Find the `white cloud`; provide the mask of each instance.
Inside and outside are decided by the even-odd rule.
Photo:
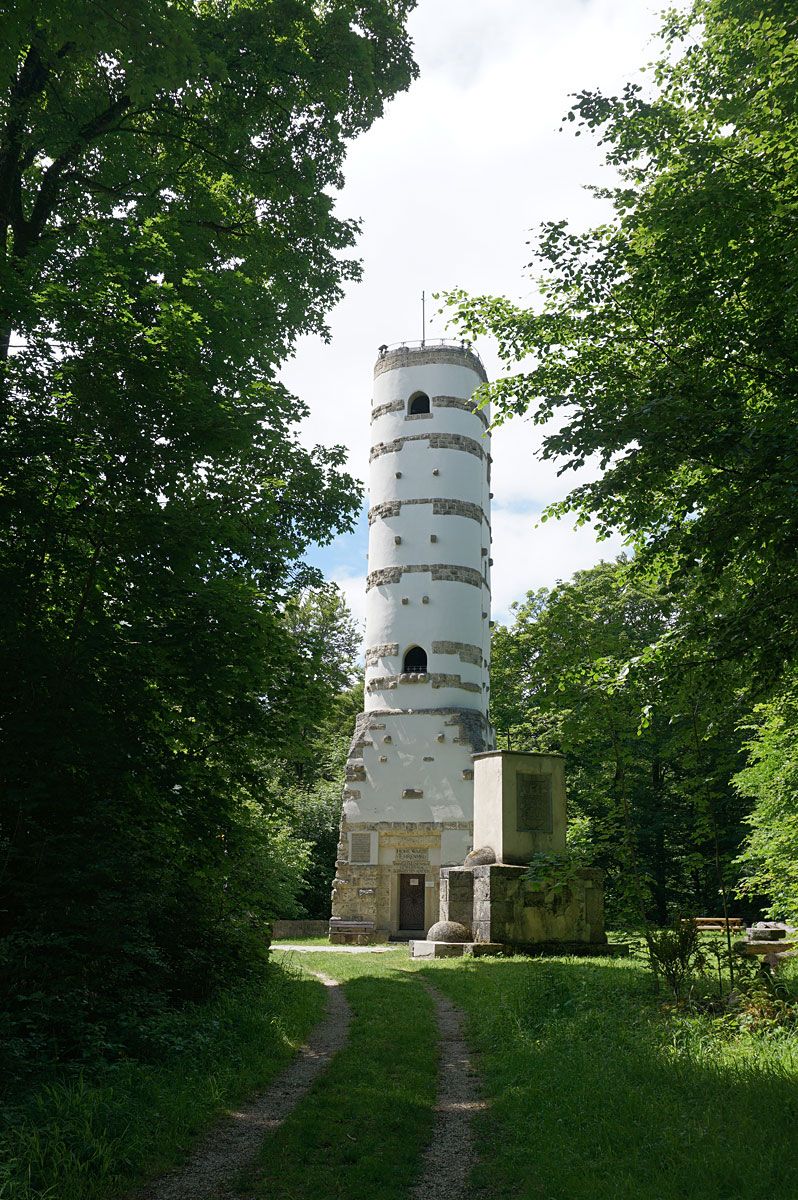
[[[659,26],[658,10],[638,0],[562,0],[555,6],[532,0],[422,0],[409,22],[422,75],[409,91],[390,103],[383,119],[351,147],[345,169],[347,184],[336,206],[341,215],[364,219],[357,253],[365,265],[363,282],[351,286],[331,316],[332,344],[306,338],[282,374],[286,384],[312,406],[302,431],[305,442],[344,443],[349,449],[349,470],[366,482],[372,366],[379,344],[421,337],[421,291],[428,293],[428,337],[445,336],[445,323],[429,300],[431,292],[456,286],[529,300],[533,285],[525,276],[530,230],[546,219],[568,219],[582,227],[599,222],[607,213],[582,186],[611,179],[591,138],[556,132],[574,91],[597,87],[618,92],[652,56],[651,36]],[[494,443],[494,574],[497,610],[525,593],[618,551],[596,546],[589,532],[562,522],[545,526],[531,537],[528,529],[542,506],[564,495],[577,479],[571,472],[558,479],[556,465],[539,463],[534,457],[542,431],[518,419],[497,431]],[[355,603],[366,548],[363,522],[351,539],[351,553],[339,541],[331,574],[342,581]],[[490,377],[502,373],[493,345],[479,347]],[[526,544],[535,546],[527,580],[517,554]]]
[[[599,542],[590,526],[575,527],[575,519],[548,520],[540,525],[540,512],[515,512],[497,509],[494,513],[492,554],[494,561],[491,578],[492,590],[492,615],[494,620],[507,622],[509,605],[524,598],[528,591],[553,586],[557,581],[569,579],[575,571],[587,569],[600,561],[613,561],[623,550],[622,540],[616,536]]]
[[[340,571],[332,571],[330,578],[342,591],[353,615],[363,630],[365,625],[366,573],[359,574]]]

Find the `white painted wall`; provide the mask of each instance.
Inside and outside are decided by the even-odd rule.
[[[361,797],[345,801],[347,821],[470,821],[473,816],[473,783],[462,775],[473,768],[470,747],[453,743],[461,730],[445,724],[450,713],[420,713],[420,709],[469,709],[487,715],[490,599],[490,506],[488,472],[490,441],[481,418],[465,410],[432,404],[430,417],[407,417],[408,401],[417,392],[468,400],[482,380],[476,362],[463,355],[460,363],[432,362],[414,365],[412,349],[406,363],[378,373],[374,382],[373,408],[401,399],[402,409],[377,416],[372,423],[372,446],[411,436],[400,450],[378,455],[370,464],[370,507],[392,500],[456,500],[479,506],[485,517],[479,522],[463,515],[433,514],[432,503],[404,504],[397,515],[375,518],[370,527],[368,572],[394,567],[440,564],[468,569],[479,574],[480,585],[433,578],[429,571],[403,573],[399,582],[379,583],[368,590],[366,608],[366,647],[398,643],[398,654],[385,655],[366,666],[366,710],[387,728],[367,734],[373,741],[362,750],[366,779],[352,785]],[[399,681],[404,653],[411,645],[422,645],[428,656],[428,674],[458,675],[477,690],[432,685],[431,680]],[[485,452],[481,456],[455,448],[429,446],[428,434],[454,434],[471,439]],[[463,662],[457,653],[432,653],[432,643],[449,641],[479,647],[479,663]],[[392,676],[391,685],[374,689],[374,681]],[[423,797],[402,798],[406,789],[423,791]],[[452,355],[452,347],[443,347],[440,354]]]

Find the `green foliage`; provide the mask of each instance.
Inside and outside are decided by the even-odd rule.
[[[566,888],[584,863],[572,853],[547,853],[541,852],[534,855],[525,874],[533,883],[537,890],[552,890],[557,893]]]
[[[0,57],[0,432],[4,448],[0,501],[0,939],[0,1002],[21,1041],[60,1056],[77,1054],[122,1012],[198,997],[259,967],[263,918],[293,904],[305,851],[289,842],[270,791],[271,760],[286,755],[335,682],[338,649],[324,662],[303,589],[320,581],[302,562],[305,549],[352,527],[360,489],[343,470],[343,447],[303,449],[295,430],[307,409],[275,380],[278,368],[303,333],[325,333],[324,315],[359,269],[347,256],[357,226],[332,212],[347,140],[368,127],[415,72],[403,23],[413,0],[169,3],[165,0],[37,5],[23,0],[6,8]]]
[[[111,1064],[87,1063],[69,1074],[64,1073],[3,1104],[0,1120],[0,1194],[6,1200],[42,1200],[53,1195],[78,1200],[105,1200],[178,1162],[191,1141],[228,1110],[265,1085],[283,1068],[321,1015],[324,1003],[322,986],[288,969],[272,967],[252,986],[230,988],[223,997],[203,1006],[189,1005],[180,1012],[161,1011],[128,1028],[126,1054]]]
[[[715,863],[715,829],[717,825],[724,878],[737,878],[730,862],[740,846],[745,805],[729,786],[730,773],[739,766],[739,741],[734,724],[745,709],[740,674],[728,667],[688,671],[677,656],[649,650],[665,636],[692,601],[688,594],[678,606],[663,589],[640,579],[624,559],[581,572],[550,591],[531,592],[524,603],[515,607],[513,624],[501,630],[503,661],[513,663],[513,670],[492,677],[492,706],[515,715],[511,734],[515,748],[565,753],[568,786],[569,852],[583,865],[594,864],[604,869],[608,917],[613,921],[641,923],[640,894],[648,917],[664,925],[673,912],[722,909]]]
[[[699,601],[674,635],[696,629],[715,659],[746,656],[749,670],[766,684],[793,658],[798,637],[796,582],[795,426],[798,415],[798,296],[793,285],[798,246],[795,209],[798,192],[798,72],[793,5],[783,0],[695,0],[687,13],[664,13],[664,53],[653,67],[653,89],[628,82],[621,97],[581,91],[567,118],[581,130],[596,131],[621,182],[597,193],[613,204],[612,220],[584,233],[556,220],[544,225],[535,250],[541,300],[531,309],[520,308],[506,299],[450,293],[456,320],[465,335],[493,334],[512,374],[485,390],[499,421],[519,412],[547,425],[543,453],[569,469],[598,459],[601,476],[578,486],[550,512],[573,511],[605,533],[620,528],[632,542],[640,570],[666,577],[675,597],[690,583]]]
[[[649,928],[646,932],[646,939],[649,955],[656,972],[661,973],[672,992],[675,1000],[679,1000],[682,987],[692,972],[703,969],[706,964],[699,936],[698,926],[694,920],[677,918],[671,926],[659,929]]]
[[[330,699],[324,709],[317,712],[317,723],[305,730],[304,737],[293,750],[292,758],[275,765],[275,774],[272,785],[287,807],[286,820],[294,839],[307,845],[307,860],[296,898],[303,912],[278,911],[275,915],[285,917],[304,915],[316,920],[329,918],[331,887],[335,872],[341,813],[341,796],[344,785],[346,763],[356,716],[363,710],[363,671],[359,669],[357,683]]]
[[[770,898],[769,916],[798,920],[798,744],[798,697],[793,686],[771,701],[758,707],[754,713],[758,723],[749,730],[751,735],[747,745],[750,763],[734,777],[734,784],[741,795],[754,801],[753,808],[746,820],[752,829],[738,860],[743,872],[741,891],[748,893],[763,893]]]

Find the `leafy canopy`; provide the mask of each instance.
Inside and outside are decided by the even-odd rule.
[[[0,609],[0,936],[6,936],[0,987],[10,1012],[30,994],[50,996],[41,1024],[56,1041],[81,1011],[89,1023],[156,994],[193,995],[258,961],[258,921],[285,901],[289,852],[268,786],[269,758],[287,753],[308,715],[335,685],[337,646],[330,647],[327,676],[311,676],[305,666],[317,652],[295,620],[297,592],[319,580],[302,562],[305,548],[351,527],[360,491],[343,469],[343,447],[303,449],[295,433],[306,408],[276,383],[276,371],[303,332],[325,334],[324,315],[359,268],[347,256],[358,227],[333,211],[346,146],[416,74],[404,25],[413,0],[139,0],[37,4],[6,4],[0,53]]]
[[[631,541],[640,570],[666,575],[677,594],[690,578],[697,597],[693,616],[716,657],[749,655],[767,680],[777,675],[794,652],[798,632],[795,426],[798,415],[798,300],[794,283],[798,250],[798,50],[794,5],[787,0],[695,0],[688,13],[665,13],[663,57],[654,65],[652,93],[630,82],[620,97],[582,91],[567,117],[580,128],[596,131],[620,178],[617,186],[598,192],[613,205],[610,222],[582,233],[554,220],[544,226],[535,250],[541,303],[526,310],[502,298],[451,292],[448,298],[463,332],[495,335],[509,369],[522,368],[488,389],[498,421],[523,413],[548,426],[542,455],[562,462],[564,471],[598,459],[601,476],[577,487],[551,512],[575,511],[605,534],[619,527]]]

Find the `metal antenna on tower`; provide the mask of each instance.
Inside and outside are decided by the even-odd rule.
[[[422,291],[422,336],[421,343],[423,347],[425,344],[425,293],[426,292]]]

